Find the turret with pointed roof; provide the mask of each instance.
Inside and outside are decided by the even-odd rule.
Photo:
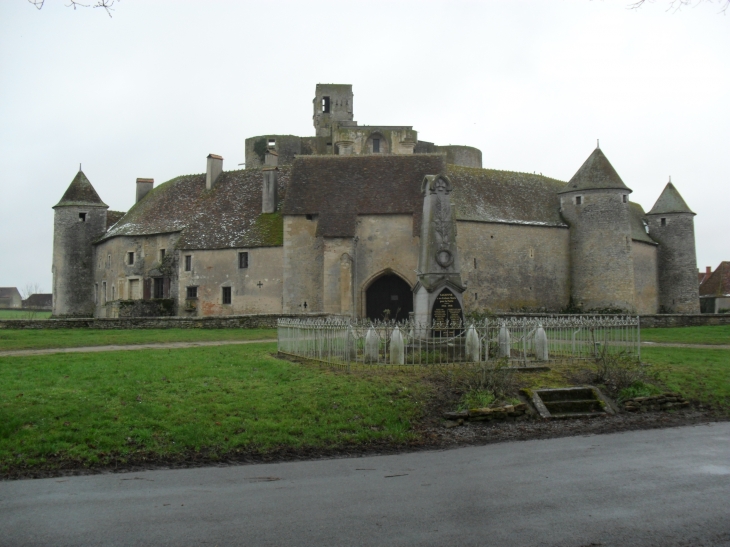
[[[54,206],[53,278],[53,316],[93,316],[94,311],[93,274],[93,265],[94,249],[92,242],[106,231],[108,206],[102,201],[91,183],[80,169],[65,192],[59,203]]]
[[[587,311],[609,309],[635,311],[635,293],[630,214],[628,196],[631,191],[624,183],[600,148],[596,148],[571,179],[566,187],[559,193],[562,216],[570,226],[571,262],[571,296],[575,304]]]
[[[659,243],[657,258],[659,303],[660,311],[668,313],[700,313],[699,290],[697,280],[696,251],[694,229],[694,213],[688,206],[670,180],[652,208],[646,215],[650,236]]]

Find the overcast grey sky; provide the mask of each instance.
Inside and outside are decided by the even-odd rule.
[[[596,139],[638,202],[648,211],[670,177],[694,212],[699,267],[730,260],[729,226],[730,16],[719,15],[717,4],[706,3],[669,14],[664,0],[630,11],[625,0],[483,1],[257,2],[122,0],[111,19],[100,9],[64,8],[65,0],[48,0],[40,12],[25,0],[3,0],[0,4],[0,163],[3,173],[0,206],[0,286],[23,286],[33,281],[50,291],[53,209],[82,163],[84,171],[110,209],[126,210],[133,205],[136,177],[153,177],[158,184],[178,175],[204,172],[207,153],[222,154],[226,170],[244,161],[244,138],[265,133],[312,135],[312,100],[316,83],[352,83],[355,95],[355,119],[362,124],[414,125],[421,139],[443,144],[468,144],[482,149],[484,167],[538,173],[568,181],[595,147]]]

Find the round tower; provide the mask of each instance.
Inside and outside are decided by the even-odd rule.
[[[54,230],[52,272],[53,276],[53,316],[72,316],[91,317],[94,313],[95,300],[93,283],[93,262],[94,254],[93,241],[106,231],[108,205],[103,203],[84,173],[80,170],[69,186],[58,204],[54,206]]]
[[[649,227],[649,236],[659,244],[657,252],[658,273],[659,312],[696,314],[700,313],[699,294],[699,286],[697,278],[696,256],[693,213],[670,181],[653,207],[646,215],[646,220]]]
[[[629,209],[629,195],[632,191],[623,182],[600,148],[596,148],[569,182],[567,187],[559,193],[562,216],[570,226],[571,288],[573,303],[586,311],[608,309],[634,310],[634,280]]]

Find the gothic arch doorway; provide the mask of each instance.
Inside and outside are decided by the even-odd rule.
[[[392,319],[401,320],[406,319],[413,310],[413,294],[410,285],[399,276],[391,273],[378,278],[366,289],[366,316],[373,320]]]

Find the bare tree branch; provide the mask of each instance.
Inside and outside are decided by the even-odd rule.
[[[667,9],[666,11],[674,13],[678,12],[684,7],[688,6],[695,7],[703,3],[717,3],[720,7],[719,13],[725,14],[730,6],[730,0],[669,0]],[[640,9],[647,1],[654,4],[656,0],[637,0],[626,7],[629,9]]]
[[[97,0],[95,4],[91,5],[82,3],[77,0],[70,0],[66,7],[73,7],[74,11],[78,7],[86,7],[101,8],[105,9],[108,15],[112,18],[112,11],[114,11],[113,5],[121,1],[122,0]],[[39,11],[43,8],[46,0],[28,0],[28,2],[35,6]]]

